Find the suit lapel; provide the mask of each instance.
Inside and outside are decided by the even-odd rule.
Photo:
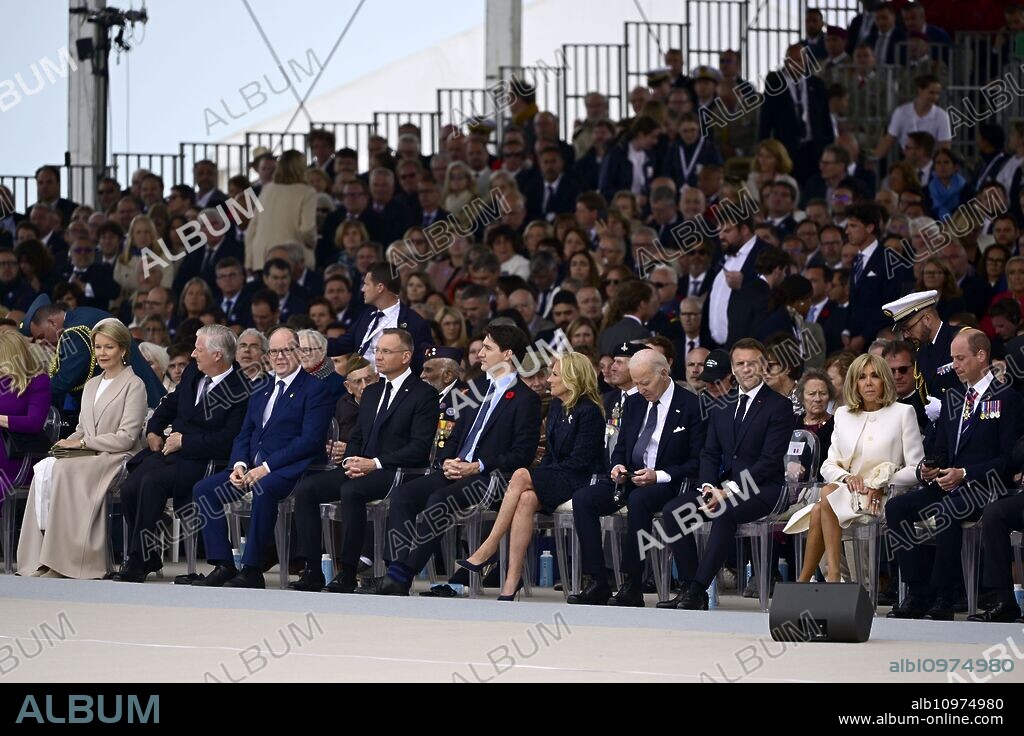
[[[662,467],[664,453],[676,428],[681,426],[682,416],[682,397],[680,391],[685,390],[678,386],[674,387],[673,401],[669,407],[662,433],[660,438],[656,460],[657,467]]]
[[[289,386],[287,386],[275,405],[264,429],[269,428],[274,421],[281,413],[283,408],[294,395],[297,391],[301,391],[305,372],[301,367],[298,373]],[[277,391],[276,380],[271,392]]]
[[[762,388],[758,392],[752,403],[748,408],[745,416],[740,427],[739,433],[736,438],[736,446],[738,446],[746,434],[757,415],[759,413],[764,402],[764,390],[772,390],[762,383]]]
[[[95,402],[93,410],[94,421],[97,426],[103,413],[116,397],[126,388],[128,376],[132,375],[130,367],[126,366],[118,375],[100,397]]]
[[[990,384],[985,393],[977,399],[972,415],[970,424],[959,439],[959,447],[957,444],[957,435],[959,431],[960,421],[963,411],[964,399],[959,399],[959,411],[955,414],[956,418],[953,424],[954,437],[953,438],[953,445],[956,456],[967,445],[981,421],[980,414],[981,414],[980,405],[983,402],[992,400],[993,396],[993,383]]]
[[[386,421],[396,409],[399,404],[410,391],[413,376],[411,375],[403,383],[401,388],[391,400],[390,404],[386,411],[382,421]]]

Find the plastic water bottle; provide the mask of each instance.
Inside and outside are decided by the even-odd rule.
[[[333,561],[329,554],[322,554],[322,572],[325,580],[330,581],[334,578]]]
[[[717,609],[718,603],[717,580],[717,576],[712,579],[711,585],[707,588],[707,592],[709,599],[708,606],[709,610],[713,610]]]
[[[752,578],[752,566],[750,562],[747,562],[745,568],[745,584],[749,584],[749,583]]]
[[[468,595],[468,588],[466,585],[458,583],[447,583],[448,587],[449,587],[455,592],[458,597],[464,597]]]
[[[246,537],[241,535],[240,540],[240,544],[239,551],[243,556],[245,551],[246,545]]]
[[[549,588],[554,586],[554,562],[552,554],[548,549],[542,552],[540,560],[540,567],[539,586]]]
[[[788,561],[783,557],[778,558],[778,571],[782,582],[789,582],[790,579],[789,574],[790,573]]]
[[[1014,587],[1015,598],[1017,603],[1023,614],[1024,614],[1024,585],[1020,584],[1015,584]]]
[[[241,569],[241,561],[242,553],[240,549],[236,548],[232,550],[234,564],[236,569]]]

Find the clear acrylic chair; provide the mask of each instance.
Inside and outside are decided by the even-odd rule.
[[[772,512],[758,520],[738,525],[736,532],[737,546],[737,587],[741,593],[745,585],[742,561],[742,539],[749,539],[751,546],[751,568],[757,576],[760,609],[767,612],[775,568],[773,551],[773,534],[782,530],[793,512],[807,502],[809,487],[813,486],[819,468],[820,452],[818,438],[814,433],[802,429],[793,431],[784,461],[785,483]],[[752,486],[749,492],[756,492],[756,486]]]
[[[278,513],[274,535],[278,555],[279,583],[281,589],[286,589],[289,581],[290,543],[291,530],[295,504],[294,495],[290,493],[287,497],[278,502]],[[225,516],[228,523],[230,537],[234,548],[241,549],[241,518],[251,518],[252,508],[252,492],[240,499],[224,505]],[[337,466],[330,463],[329,458],[326,464],[312,464],[305,469],[296,484],[309,475],[332,470]],[[336,419],[332,417],[324,443],[338,441],[339,427]]]
[[[24,457],[16,475],[3,499],[0,520],[2,527],[2,547],[4,559],[4,573],[13,574],[16,554],[16,546],[15,539],[17,535],[16,510],[18,501],[28,498],[29,488],[26,484],[33,465],[47,456],[45,453],[30,453]],[[58,442],[61,426],[61,416],[59,410],[50,406],[42,431],[50,446]]]

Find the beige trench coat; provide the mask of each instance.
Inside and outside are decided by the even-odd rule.
[[[102,380],[102,374],[88,380],[83,391],[79,424],[70,439],[78,440],[85,438],[86,448],[101,451],[96,456],[58,459],[53,467],[51,501],[46,534],[40,532],[35,511],[35,479],[30,489],[17,555],[19,574],[29,575],[43,565],[70,578],[94,579],[103,577],[107,570],[105,499],[112,482],[119,476],[124,460],[142,449],[141,432],[147,409],[146,385],[127,366],[96,402],[96,392]]]

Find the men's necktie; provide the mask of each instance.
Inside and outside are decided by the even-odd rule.
[[[698,296],[701,286],[702,280],[695,278],[691,278],[690,283],[690,287],[689,296]]]
[[[276,410],[281,399],[285,388],[285,382],[282,380],[277,380],[277,390],[271,400],[269,406],[269,410],[263,423],[264,428]]]
[[[654,433],[658,419],[658,401],[650,402],[647,418],[634,446],[631,458],[632,466],[632,470],[639,470],[646,468],[645,458],[646,452]]]
[[[853,268],[853,277],[854,283],[858,283],[862,274],[864,266],[864,262],[863,253],[858,253],[854,259]]]
[[[734,419],[734,436],[738,437],[739,432],[745,417],[746,410],[749,397],[745,394],[740,394],[737,410]]]
[[[958,451],[961,439],[971,425],[975,403],[978,397],[976,390],[972,387],[966,393],[963,409],[959,434],[957,440],[956,447],[956,451]]]
[[[543,291],[539,294],[538,301],[538,305],[537,314],[543,317],[545,316],[545,309],[548,297],[548,291]]]
[[[363,343],[359,347],[358,354],[363,355],[366,351],[372,341],[372,339],[375,328],[383,316],[383,311],[378,309],[370,323],[365,334]]]
[[[365,444],[363,452],[367,457],[375,457],[378,453],[379,438],[381,427],[389,406],[392,388],[392,382],[385,379],[383,397]]]
[[[206,247],[201,268],[201,273],[205,272],[212,264],[213,260],[213,250],[208,247]]]
[[[201,378],[196,405],[202,405],[205,399],[212,381],[208,376],[204,376]]]
[[[692,339],[689,339],[687,345],[687,351],[688,353],[692,351],[696,348],[696,340]]]
[[[423,217],[422,226],[426,227],[432,224],[432,215],[424,213]]]
[[[550,202],[554,195],[554,188],[553,184],[549,183],[546,186],[546,191],[544,201],[542,208],[543,212],[547,212]]]
[[[492,398],[494,394],[496,385],[492,380],[482,402],[478,410],[477,415],[471,428],[459,450],[458,456],[467,461],[472,459],[466,456],[470,450],[475,450],[475,445],[478,437],[483,427],[484,419]]]

